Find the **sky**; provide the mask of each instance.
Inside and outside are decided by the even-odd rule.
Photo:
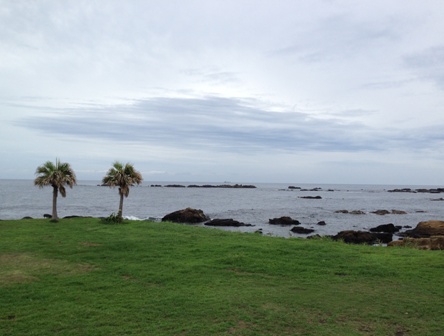
[[[145,185],[156,181],[186,181],[251,183],[258,182],[417,185],[444,185],[444,0],[275,0],[126,0],[40,0],[30,1],[0,0],[0,155],[2,164],[0,179],[33,179],[36,168],[48,160],[70,162],[79,180],[100,180],[115,161],[130,162],[142,173]]]

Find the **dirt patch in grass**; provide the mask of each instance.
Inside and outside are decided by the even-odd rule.
[[[0,287],[4,287],[10,285],[38,281],[40,275],[48,274],[61,275],[70,275],[83,273],[92,271],[95,266],[88,264],[72,264],[65,260],[47,259],[33,255],[24,253],[13,253],[11,254],[0,254]]]
[[[92,247],[97,246],[101,246],[102,244],[90,242],[80,242],[79,244],[83,246]]]

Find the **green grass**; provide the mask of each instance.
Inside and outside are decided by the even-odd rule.
[[[404,248],[353,246],[327,240],[286,239],[167,223],[137,222],[116,225],[102,224],[99,219],[74,218],[51,223],[47,220],[0,221],[0,335],[9,335],[269,335],[442,335],[444,323],[444,253],[440,251],[426,251]]]

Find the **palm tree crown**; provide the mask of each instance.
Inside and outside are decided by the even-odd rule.
[[[35,173],[37,176],[34,181],[34,185],[42,188],[46,186],[53,186],[53,203],[52,220],[58,220],[57,211],[57,198],[59,190],[62,197],[66,197],[66,192],[65,185],[68,185],[71,189],[76,183],[76,176],[74,172],[69,163],[63,163],[57,158],[55,164],[50,161],[45,162],[45,163],[37,168]]]
[[[120,161],[116,161],[103,178],[102,181],[103,185],[111,187],[119,187],[120,202],[119,207],[118,217],[122,218],[123,204],[123,198],[129,195],[130,186],[139,185],[143,179],[141,173],[135,169],[133,165],[127,162],[124,166]]]

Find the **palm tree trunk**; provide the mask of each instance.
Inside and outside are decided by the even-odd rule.
[[[57,208],[57,202],[58,192],[58,188],[54,186],[53,189],[53,194],[52,211],[52,220],[58,221]]]
[[[119,207],[118,216],[121,220],[123,217],[123,203],[124,197],[123,193],[120,193],[120,198]]]

